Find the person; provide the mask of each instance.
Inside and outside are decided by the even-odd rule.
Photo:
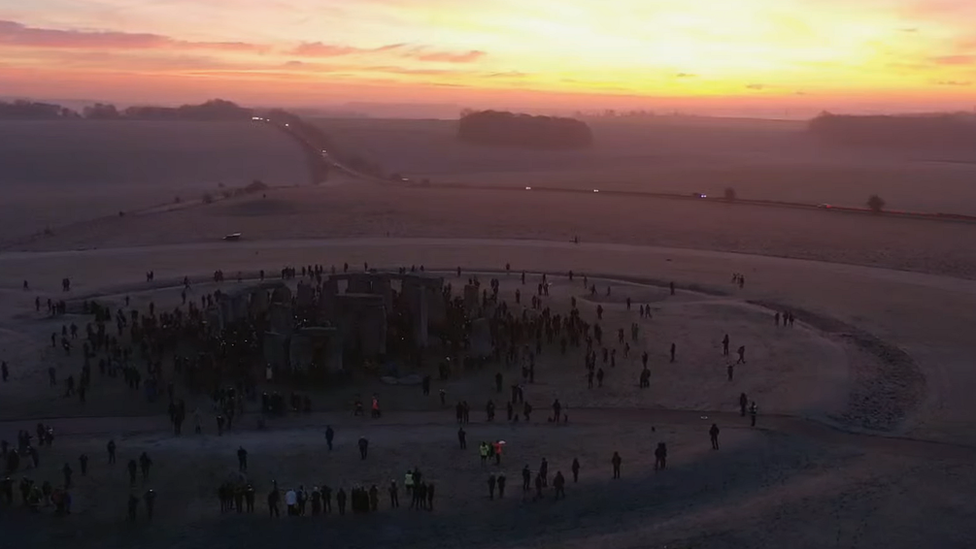
[[[734,371],[734,365],[732,364],[728,364],[727,367],[727,373],[728,381],[733,381]]]
[[[130,521],[135,522],[137,518],[137,511],[139,500],[135,495],[130,493],[128,500],[128,516]]]
[[[269,508],[269,514],[271,518],[275,518],[280,517],[280,512],[278,507],[280,499],[280,493],[277,488],[276,483],[273,488],[269,494],[267,499]]]
[[[560,403],[558,397],[554,402],[552,406],[553,411],[554,415],[554,422],[558,424],[560,420],[562,407]]]
[[[564,488],[565,484],[565,479],[560,470],[557,472],[553,480],[553,485],[555,489],[555,499],[565,498],[565,492]]]
[[[580,469],[580,465],[578,459],[574,457],[571,468],[574,480],[574,483],[577,483]]]
[[[497,480],[493,473],[488,477],[489,498],[493,501]]]
[[[110,440],[107,445],[108,459],[108,463],[112,464],[116,463],[116,444],[114,440]]]
[[[458,437],[460,448],[462,450],[466,449],[466,432],[463,427],[459,427],[457,435]]]
[[[367,459],[368,447],[368,440],[364,437],[360,437],[358,444],[360,452],[361,458],[363,460]]]
[[[503,380],[503,376],[501,372],[496,372],[495,376],[496,392],[501,394],[502,390]]]
[[[153,517],[153,513],[156,496],[155,490],[149,489],[144,495],[143,500],[144,498],[147,515],[147,519],[151,521]]]
[[[426,486],[427,509],[430,511],[433,511],[434,487],[434,484],[430,481]]]
[[[723,356],[728,356],[729,354],[729,349],[730,339],[728,334],[725,334],[725,335],[722,341],[723,347]]]
[[[237,451],[237,455],[239,463],[239,471],[243,472],[247,472],[247,456],[248,452],[241,446]]]
[[[751,419],[751,426],[754,427],[756,426],[757,413],[758,411],[757,405],[754,400],[749,407],[749,411]]]
[[[246,511],[253,514],[254,510],[255,490],[252,485],[248,484],[244,490],[244,494],[246,507]]]
[[[321,498],[321,494],[318,487],[313,487],[311,494],[312,512],[312,516],[317,516],[321,513],[322,507]]]
[[[655,470],[662,470],[666,468],[667,450],[666,446],[664,442],[660,442],[657,446],[655,453]]]
[[[66,490],[72,488],[72,477],[73,471],[68,463],[65,463],[62,469],[63,474],[64,478],[64,486]]]
[[[320,490],[322,498],[323,508],[323,512],[326,514],[331,514],[332,510],[332,489],[327,485],[323,485]]]
[[[502,441],[497,441],[493,443],[493,447],[495,460],[496,465],[500,465],[501,458],[503,446]]]
[[[504,473],[500,473],[496,478],[498,493],[500,499],[504,497],[505,489],[506,484],[507,480]]]
[[[622,459],[618,452],[615,451],[612,458],[613,475],[613,479],[620,479],[620,468],[622,461]]]
[[[86,454],[82,454],[79,458],[80,471],[82,476],[87,476],[87,471],[88,457]]]
[[[136,481],[137,463],[135,459],[130,459],[127,466],[129,474],[130,480],[130,484],[135,484]]]
[[[414,482],[413,472],[408,470],[404,476],[404,483],[406,492],[413,497],[413,491],[415,483]]]
[[[720,431],[717,424],[713,423],[709,431],[711,441],[712,449],[717,450],[719,449],[718,438]]]
[[[148,481],[149,471],[152,464],[152,460],[148,456],[146,452],[144,452],[139,456],[140,464],[144,483],[147,479]]]
[[[333,442],[335,433],[331,425],[328,425],[325,434],[328,447],[329,451],[333,451]]]
[[[528,492],[531,488],[531,472],[528,465],[526,464],[523,469],[522,472],[523,488],[523,492]]]
[[[738,353],[738,359],[736,363],[736,364],[745,363],[745,353],[746,349],[744,345],[739,347],[737,351]]]
[[[287,512],[287,516],[297,516],[297,506],[298,500],[296,491],[293,489],[289,489],[285,495],[285,500]]]
[[[336,499],[339,512],[340,515],[344,516],[345,512],[346,502],[347,497],[346,493],[343,488],[340,488],[336,495]]]
[[[672,342],[670,349],[670,362],[675,362],[676,352],[676,344]]]
[[[398,493],[398,488],[395,480],[392,480],[389,489],[391,508],[399,508]]]
[[[378,501],[379,503],[378,489],[374,483],[369,490],[369,499],[371,511],[374,512],[378,511]]]

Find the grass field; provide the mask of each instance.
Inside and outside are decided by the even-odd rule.
[[[272,128],[250,123],[219,123],[122,121],[0,121],[0,214],[6,234],[30,234],[44,228],[171,201],[177,196],[187,199],[199,197],[205,190],[215,192],[219,183],[233,188],[259,178],[272,186],[307,183],[306,165],[300,150],[293,142]]]

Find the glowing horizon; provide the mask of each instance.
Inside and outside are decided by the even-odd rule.
[[[486,106],[515,102],[561,108],[633,108],[764,105],[780,108],[840,108],[873,105],[917,109],[972,108],[976,77],[976,29],[965,21],[976,21],[976,3],[959,0],[720,0],[699,4],[669,0],[486,0],[476,3],[453,0],[208,0],[205,4],[194,0],[35,0],[25,3],[0,0],[0,91],[2,95],[91,98],[130,102],[178,102],[220,97],[251,103],[309,105],[354,101],[405,103],[442,102]]]

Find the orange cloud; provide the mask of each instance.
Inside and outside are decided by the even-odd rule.
[[[948,55],[944,56],[938,56],[931,59],[934,64],[946,66],[966,66],[976,64],[976,55]]]
[[[485,56],[486,52],[474,50],[459,52],[435,50],[426,46],[418,46],[412,47],[404,43],[395,43],[372,48],[366,48],[317,42],[305,42],[292,49],[289,53],[296,56],[326,58],[359,55],[370,55],[391,52],[399,57],[428,62],[459,63],[470,63],[478,60]]]

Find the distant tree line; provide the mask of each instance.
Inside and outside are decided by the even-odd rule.
[[[0,101],[0,119],[11,120],[47,120],[71,118],[80,118],[80,115],[75,111],[68,109],[56,104],[36,102],[24,100],[15,100],[17,101],[7,102]]]
[[[593,143],[593,136],[591,130],[587,124],[576,119],[544,116],[535,116],[488,110],[490,111],[464,111],[460,119],[457,136],[459,140],[473,144],[538,149],[570,149],[591,147]]]
[[[870,116],[836,115],[824,113],[808,122],[808,131],[829,143],[849,145],[899,147],[941,147],[970,148],[976,145],[976,115],[968,113],[945,113],[920,115]]]
[[[177,107],[147,106],[134,106],[122,109],[110,103],[96,103],[85,107],[79,112],[56,104],[21,100],[0,103],[0,120],[49,120],[72,119],[107,120],[201,121],[226,121],[249,120],[256,116],[286,125],[288,131],[301,137],[309,148],[306,153],[313,156],[316,181],[326,180],[328,168],[321,160],[321,149],[327,150],[330,157],[361,173],[381,177],[387,177],[380,165],[358,154],[341,150],[334,141],[318,127],[307,122],[294,113],[279,109],[258,112],[221,99],[214,99],[198,105],[185,105]]]
[[[80,112],[55,104],[19,100],[11,102],[0,102],[0,119],[33,120],[76,119],[107,120],[175,120],[216,121],[247,120],[253,115],[252,111],[225,100],[216,99],[197,105],[185,105],[178,107],[136,106],[120,109],[113,104],[97,103],[84,107]]]

